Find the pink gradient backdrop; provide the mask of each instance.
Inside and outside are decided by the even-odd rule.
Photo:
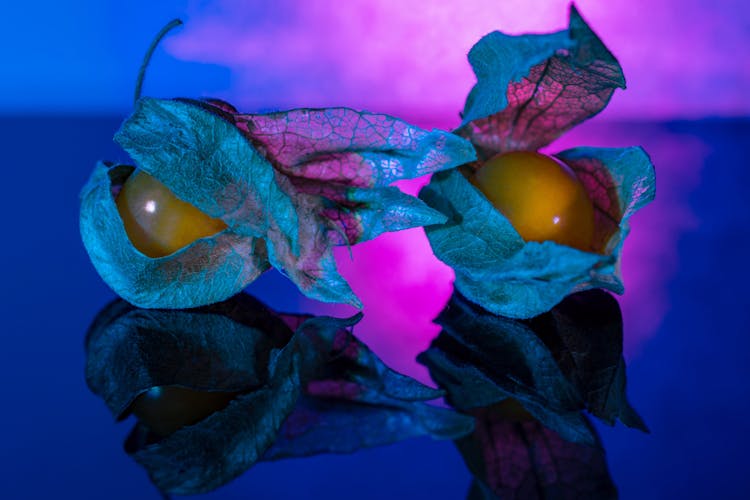
[[[498,29],[511,33],[551,31],[566,27],[569,0],[467,0],[460,2],[381,0],[352,0],[337,2],[331,0],[279,1],[270,7],[254,1],[223,0],[215,2],[189,2],[186,28],[166,42],[167,51],[180,59],[224,65],[232,69],[233,81],[225,96],[246,108],[341,105],[413,115],[454,118],[474,80],[465,56],[468,50],[484,34]],[[750,98],[745,90],[750,86],[750,65],[739,55],[750,46],[750,8],[744,0],[607,0],[580,0],[575,4],[620,60],[628,77],[629,91],[617,99],[605,113],[609,117],[647,118],[698,117],[710,115],[750,115]]]

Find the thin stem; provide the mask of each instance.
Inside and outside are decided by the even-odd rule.
[[[174,19],[161,29],[152,42],[145,55],[138,73],[134,95],[134,102],[138,101],[141,95],[142,88],[146,70],[150,62],[152,56],[155,50],[163,38],[173,29],[183,24],[182,19]]]

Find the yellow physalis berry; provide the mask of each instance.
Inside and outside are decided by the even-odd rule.
[[[525,241],[549,241],[591,252],[594,229],[594,212],[593,205],[580,181],[569,167],[554,158],[539,153],[519,151],[496,155],[487,161],[473,176],[470,180],[510,222]]]
[[[135,170],[126,181],[116,199],[116,204],[129,238],[134,246],[145,255],[154,258],[166,256],[188,245],[197,239],[214,235],[227,227],[223,221],[209,216],[193,205],[179,199],[163,184],[145,172]]]
[[[131,405],[131,410],[134,415],[155,434],[165,437],[184,427],[198,423],[212,414],[227,407],[232,400],[238,395],[234,392],[215,392],[199,391],[177,386],[162,386],[153,388],[137,397]]]

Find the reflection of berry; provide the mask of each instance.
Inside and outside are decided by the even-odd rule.
[[[186,426],[195,424],[206,418],[212,414],[227,407],[238,394],[233,392],[217,392],[199,391],[177,386],[164,386],[153,388],[137,397],[133,402],[131,408],[133,414],[154,433],[160,436],[165,437]]]
[[[591,250],[594,228],[594,211],[592,203],[581,183],[571,169],[558,160],[540,153],[519,151],[496,155],[486,162],[473,176],[471,181],[504,216],[508,219],[525,241],[552,241],[586,251]]]
[[[136,171],[126,181],[116,199],[116,203],[126,231],[133,245],[147,256],[155,258],[168,255],[188,245],[197,239],[214,235],[227,227],[223,221],[210,217],[191,204],[177,198],[164,184],[142,171]]]

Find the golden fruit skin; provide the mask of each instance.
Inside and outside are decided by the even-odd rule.
[[[201,391],[175,386],[162,386],[153,388],[137,397],[133,402],[131,406],[132,413],[155,434],[165,437],[186,426],[195,424],[227,406],[238,394],[233,392],[211,392]]]
[[[210,217],[191,204],[180,200],[163,184],[145,172],[135,170],[126,181],[116,199],[116,204],[129,238],[134,246],[145,255],[154,258],[166,256],[188,245],[197,239],[214,235],[227,227],[223,221]]]
[[[591,252],[594,232],[594,210],[593,205],[581,183],[570,168],[554,158],[539,153],[520,151],[500,154],[491,158],[469,179],[511,223],[525,241],[549,241]]]

